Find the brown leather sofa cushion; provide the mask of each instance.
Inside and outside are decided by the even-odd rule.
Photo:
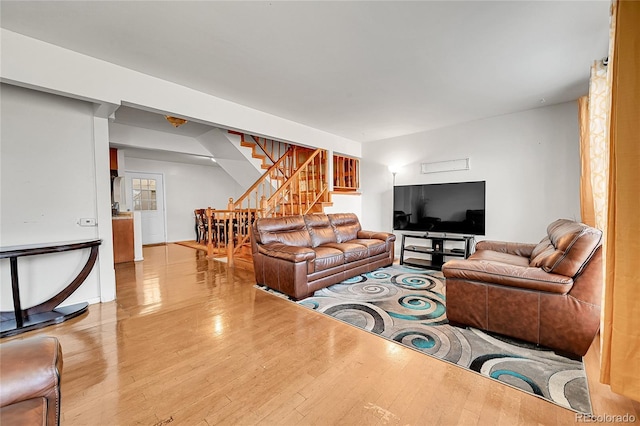
[[[538,267],[542,267],[542,262],[555,251],[555,247],[552,244],[548,236],[545,236],[536,246],[532,252],[530,256],[530,266]]]
[[[343,252],[335,248],[322,246],[323,247],[317,247],[313,249],[316,255],[315,266],[315,272],[324,270],[332,268],[337,266],[344,265],[345,259]]]
[[[304,220],[302,216],[290,216],[281,218],[264,218],[256,223],[258,234],[259,244],[268,244],[272,242],[278,242],[289,246],[306,247],[311,247],[311,239]]]
[[[468,258],[474,260],[479,260],[496,263],[497,262],[509,265],[524,267],[529,267],[529,258],[520,256],[514,254],[483,249],[484,250],[478,250]]]
[[[324,244],[323,247],[327,247],[334,248],[341,251],[344,255],[344,261],[348,263],[363,259],[369,258],[367,247],[362,245],[350,242],[348,243],[332,243]]]
[[[358,233],[361,229],[361,226],[357,216],[352,213],[342,213],[338,214],[329,214],[328,217],[335,233],[338,243],[348,242],[358,238]]]
[[[332,226],[327,215],[325,214],[308,214],[304,216],[304,220],[311,238],[312,247],[317,247],[324,244],[338,242]]]
[[[530,258],[532,252],[536,246],[535,244],[513,242],[509,242],[489,240],[485,240],[477,242],[476,251],[484,250],[488,250],[500,253],[504,253],[522,257]]]
[[[384,253],[386,250],[386,243],[384,240],[374,239],[364,239],[361,238],[350,241],[350,243],[358,244],[366,247],[368,251],[368,255],[372,256]]]
[[[602,235],[601,231],[583,224],[565,219],[559,219],[548,226],[547,231],[548,235],[534,249],[530,263],[531,267],[540,267],[545,271],[567,276],[574,277],[580,272],[591,258],[596,250],[601,245]]]

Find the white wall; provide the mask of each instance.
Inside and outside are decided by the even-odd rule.
[[[100,238],[98,227],[79,227],[79,218],[98,218],[96,187],[97,183],[94,138],[94,115],[93,104],[2,84],[1,110],[0,227],[0,245],[5,246]],[[18,259],[21,297],[23,307],[29,307],[42,302],[57,294],[76,276],[88,256],[88,249],[61,254],[53,254]],[[64,304],[70,304],[85,301],[96,302],[100,299],[99,263],[84,283]],[[0,309],[13,311],[9,262],[5,258],[0,263]],[[113,268],[110,237],[100,249],[100,256],[111,257],[111,270]],[[104,163],[104,169],[108,180],[108,163]]]
[[[362,204],[361,195],[352,195],[332,193],[331,200],[333,205],[324,208],[324,212],[328,214],[331,213],[354,213],[360,218],[362,218]],[[363,226],[363,229],[370,230],[370,229]]]
[[[193,209],[210,207],[220,209],[226,209],[229,197],[236,198],[243,194],[243,189],[221,167],[195,165],[183,163],[160,161],[127,157],[125,148],[125,168],[127,172],[143,172],[163,174],[165,191],[167,230],[167,238],[168,242],[195,240]]]
[[[194,139],[198,143],[215,157],[219,166],[223,169],[239,184],[246,189],[252,186],[256,180],[260,178],[264,172],[259,165],[255,164],[247,159],[244,154],[251,153],[251,149],[247,147],[240,147],[240,137],[216,128]]]
[[[363,144],[361,176],[363,199],[363,228],[392,231],[393,177],[387,166],[402,166],[396,177],[396,185],[486,180],[486,236],[477,239],[494,239],[525,242],[538,242],[544,235],[548,224],[558,218],[580,219],[579,196],[579,182],[580,170],[577,109],[576,102],[562,104],[476,121],[411,135]],[[471,170],[425,174],[420,174],[420,163],[425,162],[450,160],[470,157]]]
[[[171,152],[177,152],[195,155],[206,156],[211,156],[211,153],[194,138],[186,136],[127,125],[111,122],[109,125],[109,141],[120,146],[136,148],[159,150]]]

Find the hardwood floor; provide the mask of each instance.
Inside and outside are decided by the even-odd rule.
[[[117,265],[117,302],[91,305],[86,315],[55,326],[3,340],[50,334],[60,339],[65,359],[62,380],[62,425],[110,425],[319,424],[485,425],[506,424],[574,424],[575,413],[465,370],[398,345],[254,288],[252,272],[238,268],[230,271],[223,262],[206,259],[203,252],[175,244],[144,248],[144,262]],[[609,392],[607,387],[598,383],[598,349],[595,345],[586,358],[595,415],[628,413],[640,418],[640,404]]]

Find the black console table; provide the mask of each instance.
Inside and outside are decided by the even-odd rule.
[[[403,234],[400,257],[400,265],[404,264],[429,269],[440,270],[445,261],[445,257],[459,257],[466,258],[471,254],[474,238],[473,236],[466,236],[452,237],[428,235],[428,233],[420,235]],[[405,258],[405,252],[421,253],[427,255],[431,258]],[[465,244],[461,247],[445,248],[445,242],[460,242]],[[429,240],[431,244],[423,242],[412,244],[407,244],[407,239]]]
[[[102,239],[26,245],[20,246],[0,247],[0,259],[9,258],[10,262],[12,291],[14,311],[0,312],[0,337],[6,337],[56,324],[77,316],[86,311],[88,306],[87,302],[61,307],[57,307],[73,293],[85,280],[93,268],[98,255],[98,248]],[[30,256],[76,250],[90,248],[90,253],[86,263],[75,279],[56,295],[48,300],[30,308],[23,309],[20,297],[17,262],[19,257]]]

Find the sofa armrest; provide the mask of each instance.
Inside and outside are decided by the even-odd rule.
[[[376,239],[384,241],[388,243],[396,241],[396,235],[392,233],[372,231],[359,230],[357,234],[358,239]]]
[[[59,414],[60,376],[63,364],[61,347],[59,341],[54,337],[37,337],[23,340],[11,341],[0,345],[0,377],[2,384],[0,388],[0,407],[4,407],[21,402],[36,398],[45,398],[47,402],[47,412],[48,424],[59,424]]]
[[[312,260],[316,258],[315,251],[308,247],[288,246],[290,245],[274,242],[264,245],[257,245],[258,252],[266,256],[285,260],[296,263]]]
[[[476,250],[489,250],[530,258],[533,251],[537,244],[510,242],[484,240],[486,241],[480,241],[476,243]]]
[[[456,279],[491,284],[500,286],[562,294],[567,294],[573,286],[573,278],[546,272],[540,268],[518,266],[495,262],[471,260],[451,260],[444,264],[442,270],[446,279]]]

